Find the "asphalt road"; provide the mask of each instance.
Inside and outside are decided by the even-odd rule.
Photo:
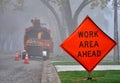
[[[16,61],[14,60],[15,56],[15,54],[5,54],[1,53],[0,56],[0,83],[40,83],[41,77],[42,65],[42,61],[37,60],[39,61],[31,60],[29,62],[29,64],[24,64],[22,59],[18,61]]]

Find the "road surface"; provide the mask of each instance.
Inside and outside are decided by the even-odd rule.
[[[16,61],[14,60],[15,56],[14,54],[2,54],[4,53],[0,54],[0,83],[40,83],[41,75],[42,65],[42,61],[36,61],[34,60],[33,62],[33,60],[28,63],[30,64],[24,64],[22,59],[18,61]]]
[[[29,64],[24,64],[24,62],[21,58],[19,61],[15,61],[15,54],[5,54],[1,53],[0,56],[0,83],[60,83],[60,80],[56,71],[55,68],[50,61],[51,60],[48,60],[44,61],[39,59],[37,60],[29,60]]]

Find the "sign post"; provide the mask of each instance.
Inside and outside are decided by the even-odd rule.
[[[87,16],[74,32],[65,40],[62,42],[60,46],[71,56],[85,68],[89,73],[88,80],[93,79],[90,76],[90,75],[93,70],[97,65],[110,51],[116,44],[116,42],[112,39],[99,28],[93,21],[89,16]]]
[[[87,80],[92,80],[91,73],[88,73],[88,76]]]

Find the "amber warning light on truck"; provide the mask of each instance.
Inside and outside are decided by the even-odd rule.
[[[92,20],[88,15],[84,20],[74,32],[64,41],[62,43],[60,46],[69,54],[76,60],[89,72],[91,72],[96,66],[110,51],[116,44],[117,43],[113,40],[100,29]]]

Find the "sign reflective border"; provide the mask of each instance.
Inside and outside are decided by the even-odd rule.
[[[113,40],[107,35],[93,22],[89,16],[87,16],[75,31],[64,41],[62,43],[60,46],[69,54],[77,61],[89,72],[91,72],[96,66],[110,51],[116,44],[117,43]]]

